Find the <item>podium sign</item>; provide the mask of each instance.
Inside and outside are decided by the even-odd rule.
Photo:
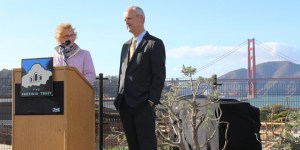
[[[22,60],[21,64],[22,68],[22,72],[21,77],[22,75],[22,81],[20,93],[21,97],[30,97],[49,96],[53,96],[53,82],[52,78],[53,74],[53,58],[51,57],[48,57],[44,58],[23,59]]]
[[[63,93],[64,87],[64,82],[62,81],[55,81],[53,85],[55,90],[54,91],[53,96],[49,96],[31,97],[24,97],[20,96],[20,92],[21,86],[20,84],[15,84],[15,92],[15,110],[14,114],[17,115],[49,115],[54,114],[52,115],[59,114],[64,114],[64,91]]]

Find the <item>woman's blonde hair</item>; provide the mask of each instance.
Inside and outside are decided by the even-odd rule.
[[[60,23],[56,28],[55,35],[54,37],[57,42],[59,42],[59,37],[60,39],[62,34],[65,30],[70,29],[73,31],[73,32],[76,40],[77,36],[77,33],[75,31],[75,27],[74,29],[70,23]]]

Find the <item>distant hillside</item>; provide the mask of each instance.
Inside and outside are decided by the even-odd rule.
[[[260,79],[256,81],[256,93],[260,95],[300,95],[300,88],[297,88],[297,85],[299,85],[299,80],[270,80],[270,78],[274,79],[279,78],[300,78],[300,65],[291,62],[285,61],[275,61],[271,62],[267,62],[256,65],[256,79]],[[230,79],[246,79],[246,80],[241,80],[238,82],[227,82],[223,90],[226,91],[231,91],[232,94],[237,90],[244,89],[242,90],[248,89],[247,85],[247,73],[247,69],[243,68],[229,72],[223,75],[218,78],[221,83],[223,79]],[[247,96],[247,92],[242,92],[242,96]],[[239,87],[239,89],[231,88],[233,87]]]
[[[12,74],[12,71],[7,69],[2,69],[0,72],[0,78],[11,78]]]
[[[271,62],[267,62],[259,64],[256,65],[256,78],[300,78],[300,64],[296,64],[288,61],[269,61]],[[247,69],[244,68],[236,70],[232,71],[231,71],[219,77],[219,79],[246,79],[247,77]]]
[[[0,98],[3,97],[10,97],[11,95],[11,91],[12,85],[11,87],[12,82],[11,79],[12,75],[12,71],[7,69],[4,69],[0,71]]]

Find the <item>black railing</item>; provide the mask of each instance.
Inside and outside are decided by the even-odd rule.
[[[255,80],[255,96],[248,94],[248,79],[218,79],[217,82],[219,86],[217,86],[219,98],[237,99],[241,101],[245,101],[259,108],[261,108],[267,105],[276,104],[296,108],[300,108],[300,78],[292,78],[286,79],[259,79]],[[96,142],[98,149],[102,149],[117,146],[119,145],[119,141],[110,137],[116,133],[112,131],[112,128],[122,131],[122,126],[117,112],[113,105],[113,100],[117,93],[117,79],[113,78],[104,78],[100,73],[94,86],[95,91],[96,117]],[[4,144],[11,145],[11,118],[12,114],[11,109],[11,78],[0,78],[0,144]],[[189,81],[185,79],[166,79],[164,92],[168,92],[171,84],[182,85],[186,84]],[[191,95],[191,91],[190,88],[183,88],[180,92],[181,95]],[[211,94],[212,90],[210,88],[205,94]],[[0,149],[1,150],[7,150],[5,149]]]

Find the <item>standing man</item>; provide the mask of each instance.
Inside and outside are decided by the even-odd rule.
[[[118,95],[114,102],[115,106],[119,112],[129,147],[130,150],[157,150],[157,141],[155,131],[155,121],[156,117],[155,112],[155,105],[159,104],[162,90],[163,89],[166,75],[165,62],[165,49],[163,41],[149,34],[144,28],[145,16],[143,11],[140,7],[132,6],[124,12],[124,19],[127,30],[132,33],[133,38],[123,44],[121,55],[119,74],[119,80]]]

